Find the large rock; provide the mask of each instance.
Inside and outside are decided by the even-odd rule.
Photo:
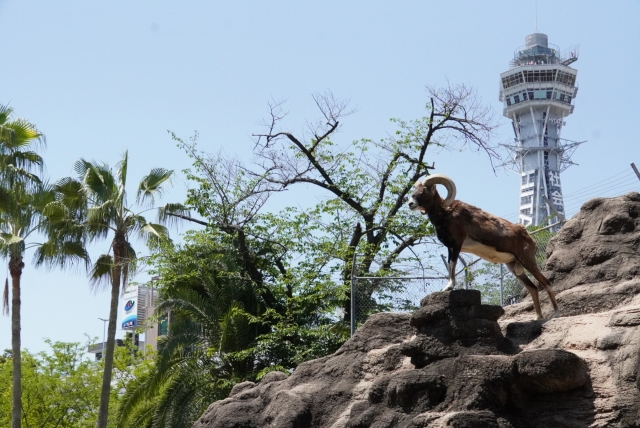
[[[623,196],[612,198],[598,198],[592,199],[583,204],[579,213],[569,220],[549,243],[546,250],[548,259],[543,273],[549,278],[558,297],[562,314],[566,316],[607,311],[640,300],[634,300],[640,292],[640,193],[633,192]],[[522,311],[531,311],[533,307],[529,295],[522,303],[507,308],[508,317]],[[547,316],[552,313],[552,307],[548,303],[543,311]],[[541,293],[542,300],[547,301],[545,293]]]
[[[588,381],[585,363],[573,353],[556,349],[542,349],[513,354],[520,349],[504,336],[496,320],[503,308],[481,305],[479,292],[471,290],[457,290],[450,292],[435,293],[422,302],[423,306],[412,315],[382,313],[372,316],[340,350],[331,356],[302,364],[288,377],[281,373],[271,373],[260,383],[245,382],[235,386],[229,398],[212,404],[194,427],[267,427],[290,428],[319,427],[486,427],[533,426],[518,421],[535,412],[539,418],[545,412],[536,407],[540,395],[583,393]]]
[[[246,382],[236,385],[227,399],[213,403],[193,428],[236,427],[321,428],[451,427],[466,428],[601,427],[640,427],[640,374],[638,367],[640,352],[640,247],[640,195],[636,193],[617,198],[593,200],[585,204],[579,214],[567,223],[549,245],[549,261],[546,272],[554,284],[563,316],[534,322],[531,300],[505,308],[482,305],[478,291],[457,290],[430,294],[421,303],[421,308],[411,315],[385,313],[374,315],[334,355],[302,364],[289,376],[283,373],[270,373],[259,383]],[[547,315],[551,313],[550,306],[543,295]]]

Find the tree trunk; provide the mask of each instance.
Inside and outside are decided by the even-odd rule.
[[[20,286],[21,276],[24,265],[21,254],[17,256],[11,256],[9,263],[9,269],[12,280],[12,295],[11,318],[12,342],[12,428],[21,428],[21,334],[21,320],[20,311],[21,307],[20,292]]]
[[[113,365],[113,359],[115,347],[115,339],[120,289],[120,284],[122,265],[122,258],[115,255],[111,279],[112,284],[111,289],[111,301],[108,326],[107,335],[106,350],[103,355],[104,359],[104,368],[102,385],[100,399],[100,403],[97,428],[106,428],[108,419],[108,409],[110,396]]]

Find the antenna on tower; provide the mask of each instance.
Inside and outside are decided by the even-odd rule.
[[[538,22],[537,7],[537,0],[535,0],[535,33],[539,32],[538,31],[537,22]]]

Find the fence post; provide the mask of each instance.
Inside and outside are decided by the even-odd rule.
[[[503,286],[504,272],[504,264],[501,263],[500,266],[500,298],[501,306],[505,307],[504,306],[504,290]]]
[[[468,266],[466,262],[462,256],[459,256],[459,260],[460,260],[464,267],[463,274],[464,272],[464,281],[465,289],[468,290],[469,288],[469,281],[468,274],[469,276]]]
[[[356,254],[355,247],[352,261],[351,280],[351,292],[350,305],[351,309],[350,318],[350,337],[355,333],[356,320],[355,315],[356,306],[355,301],[356,297],[355,286],[356,280],[355,276]]]

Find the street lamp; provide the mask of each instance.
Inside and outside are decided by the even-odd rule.
[[[102,354],[104,357],[105,347],[105,340],[106,326],[106,322],[108,322],[108,319],[106,319],[98,317],[99,320],[103,321],[103,337],[102,350]]]

